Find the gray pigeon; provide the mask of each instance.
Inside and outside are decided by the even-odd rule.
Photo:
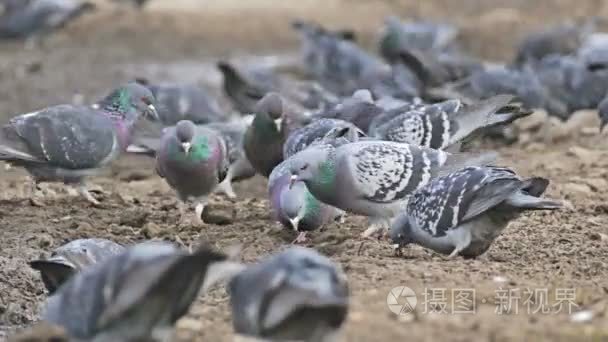
[[[291,182],[302,181],[316,198],[323,202],[348,212],[369,217],[372,225],[362,236],[368,237],[379,230],[388,228],[389,221],[401,211],[411,193],[425,185],[434,177],[442,173],[446,173],[471,165],[485,165],[495,158],[495,153],[471,154],[451,154],[447,152],[401,143],[381,141],[360,141],[343,145],[336,148],[329,145],[313,146],[300,152],[289,159],[289,167],[292,175]]]
[[[63,182],[67,184],[78,184],[80,193],[92,204],[100,204],[88,191],[84,183],[85,176],[95,174],[97,170],[113,161],[130,144],[132,129],[140,115],[148,115],[157,116],[154,106],[155,99],[151,92],[145,87],[135,83],[130,83],[115,90],[99,103],[99,110],[81,106],[61,105],[50,107],[34,112],[17,116],[10,120],[0,131],[0,159],[15,166],[24,167],[32,176],[35,187],[40,182]]]
[[[52,296],[48,299],[42,318],[46,321],[63,327],[73,340],[85,341],[166,341],[171,335],[175,322],[187,313],[191,304],[196,300],[200,291],[204,293],[215,283],[227,280],[243,268],[240,264],[228,260],[227,255],[202,247],[190,254],[164,242],[148,242],[131,247],[121,254],[97,264],[77,274],[69,280]]]
[[[344,120],[334,119],[329,119],[321,118],[323,119],[316,120],[309,124],[301,128],[297,129],[289,135],[283,146],[283,157],[286,159],[309,146],[315,142],[324,138],[327,134],[329,132],[335,129],[338,130],[351,130],[360,132],[361,135],[365,135],[353,124]]]
[[[235,109],[243,114],[250,114],[254,112],[258,101],[262,99],[265,95],[271,92],[279,93],[290,106],[300,110],[321,108],[338,100],[337,97],[317,83],[309,81],[297,81],[285,76],[281,76],[266,68],[240,68],[226,61],[220,61],[217,66],[223,75],[223,89],[233,105]]]
[[[378,139],[406,143],[436,149],[445,149],[451,146],[457,146],[473,134],[478,133],[485,128],[508,123],[532,113],[533,112],[522,108],[513,95],[499,95],[471,105],[466,105],[458,100],[452,100],[419,108],[402,114],[376,128],[372,136]]]
[[[251,124],[246,131],[243,143],[245,154],[255,170],[263,176],[268,177],[276,165],[278,165],[283,159],[283,145],[288,133],[283,129],[284,127],[282,120],[284,106],[281,96],[275,93],[269,93],[257,104],[254,118]]]
[[[385,21],[385,26],[381,35],[379,45],[379,52],[387,61],[391,62],[399,58],[399,54],[405,49],[413,49],[421,51],[427,51],[440,52],[454,50],[456,47],[455,41],[459,33],[457,28],[453,26],[445,24],[441,24],[425,21],[402,22],[399,18],[390,15]]]
[[[371,123],[375,118],[383,113],[385,110],[374,103],[371,92],[365,89],[360,89],[352,94],[350,97],[343,98],[341,102],[327,108],[313,115],[313,119],[327,118],[343,120],[352,123],[364,132],[368,132]]]
[[[277,165],[269,176],[268,187],[270,202],[273,212],[273,218],[278,221],[287,228],[300,233],[293,243],[303,243],[307,241],[306,236],[307,232],[316,230],[335,219],[343,214],[341,210],[323,203],[316,199],[308,190],[306,186],[303,182],[297,182],[294,184],[290,184],[291,175],[289,171],[290,158]]]
[[[198,225],[203,223],[202,215],[207,202],[207,198],[227,176],[229,162],[225,143],[221,136],[215,131],[201,126],[197,126],[187,120],[181,120],[176,126],[165,128],[162,135],[158,152],[156,156],[156,169],[158,173],[176,192],[180,201],[180,207],[181,221],[185,221],[185,203],[190,199],[194,199],[196,203],[195,214],[195,221]]]
[[[51,295],[65,282],[76,273],[108,258],[123,252],[126,248],[112,241],[104,239],[90,238],[92,239],[80,239],[72,241],[54,250],[49,258],[31,261],[30,266],[41,273],[42,280],[50,295]]]
[[[304,65],[310,75],[329,91],[340,96],[348,96],[361,87],[361,83],[365,78],[386,67],[380,60],[365,51],[352,41],[344,39],[339,35],[324,29],[316,24],[299,21],[291,25],[299,33],[302,43],[302,49]]]
[[[29,38],[35,35],[47,34],[63,27],[69,22],[77,18],[87,12],[95,10],[96,6],[92,3],[78,0],[21,0],[19,1],[9,1],[5,7],[4,12],[0,17],[0,38],[5,39],[22,39]]]
[[[527,63],[533,63],[541,60],[545,57],[551,55],[561,55],[563,56],[573,54],[577,51],[584,41],[595,29],[596,23],[594,18],[581,25],[570,23],[561,24],[538,32],[531,33],[522,39],[517,49],[515,60],[515,64],[520,66]]]
[[[340,328],[346,319],[349,305],[349,293],[346,276],[340,268],[329,259],[310,249],[299,247],[293,247],[278,254],[271,256],[257,264],[250,266],[231,280],[229,289],[235,333],[245,338],[268,341],[302,341],[309,342],[332,341],[337,337]]]
[[[115,3],[120,4],[133,6],[133,7],[141,10],[150,0],[111,0]]]
[[[156,98],[156,105],[160,121],[163,125],[168,126],[174,125],[181,120],[189,120],[197,124],[204,124],[223,121],[226,121],[227,117],[221,110],[218,103],[205,90],[198,86],[185,84],[150,84],[148,80],[140,78],[136,80],[150,89]]]
[[[415,243],[443,254],[449,254],[451,258],[459,254],[465,257],[476,257],[487,251],[493,241],[511,221],[527,210],[552,210],[562,207],[559,202],[541,197],[549,183],[546,179],[538,177],[522,180],[511,169],[495,167],[469,167],[433,180],[413,194],[403,213],[395,221],[390,230],[391,239],[400,248],[410,243]]]

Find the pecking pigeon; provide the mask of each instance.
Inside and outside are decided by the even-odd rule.
[[[124,247],[112,241],[104,239],[90,238],[92,239],[80,239],[72,241],[54,250],[49,258],[31,261],[30,266],[41,273],[42,280],[50,295],[52,295],[58,288],[75,274],[95,264],[103,261],[108,258],[121,253],[126,249]]]
[[[269,93],[258,103],[253,121],[246,131],[243,143],[245,154],[255,170],[263,176],[268,177],[275,166],[279,164],[283,159],[283,145],[286,137],[286,133],[283,129],[282,117],[284,109],[283,102],[279,94],[273,93]]]
[[[513,95],[499,95],[471,105],[466,105],[458,100],[452,100],[441,103],[425,106],[402,114],[377,127],[372,137],[383,140],[400,142],[437,149],[445,149],[451,146],[456,146],[471,135],[479,132],[485,128],[508,123],[525,116],[530,115],[532,111],[523,109]]]
[[[374,103],[371,92],[365,89],[360,89],[353,93],[352,96],[344,98],[341,102],[317,113],[313,117],[313,119],[326,118],[337,119],[346,121],[352,123],[364,132],[367,132],[373,120],[384,112],[384,109]]]
[[[5,8],[4,12],[0,17],[0,38],[7,39],[22,39],[29,38],[35,35],[47,34],[63,27],[69,22],[88,12],[95,10],[96,6],[92,2],[88,2],[77,0],[21,0],[19,1],[10,1]]]
[[[207,202],[207,198],[227,176],[229,165],[226,144],[218,132],[201,126],[197,126],[187,120],[181,120],[176,126],[164,128],[158,152],[156,156],[156,170],[176,192],[180,201],[181,221],[185,221],[185,203],[190,199],[194,199],[196,203],[195,214],[195,221],[198,225],[203,223],[202,215]]]
[[[245,338],[268,341],[333,341],[346,319],[349,303],[349,293],[346,276],[340,268],[329,259],[310,249],[299,247],[293,247],[278,254],[267,258],[258,264],[250,266],[230,281],[229,289],[234,331]]]
[[[268,187],[269,196],[274,218],[278,221],[285,227],[300,233],[293,243],[302,243],[306,241],[306,233],[317,229],[330,222],[343,214],[341,210],[323,203],[314,197],[308,190],[306,186],[303,182],[297,182],[294,184],[290,184],[289,159],[277,165],[269,176]]]
[[[131,247],[120,254],[95,265],[74,276],[48,299],[42,318],[49,323],[62,326],[73,340],[100,341],[166,341],[171,335],[175,322],[187,313],[190,306],[196,299],[200,291],[204,293],[215,283],[227,280],[243,269],[240,264],[229,260],[227,255],[202,247],[190,254],[164,242],[147,242]]]
[[[469,167],[435,179],[414,193],[403,213],[395,221],[390,230],[391,239],[399,248],[410,243],[416,243],[443,254],[448,254],[453,257],[459,254],[465,257],[477,257],[485,252],[510,221],[518,217],[520,213],[529,210],[549,210],[561,208],[561,204],[557,201],[541,197],[549,183],[546,179],[538,177],[522,180],[511,169],[495,167]]]
[[[141,114],[157,116],[154,106],[154,97],[148,89],[136,83],[130,83],[115,90],[99,103],[98,110],[83,106],[61,105],[50,107],[34,112],[17,116],[10,120],[0,131],[0,159],[16,166],[24,167],[33,178],[35,186],[40,182],[63,182],[67,184],[78,184],[80,193],[92,204],[100,204],[88,191],[84,183],[85,176],[95,174],[97,170],[113,161],[130,143],[133,126]]]
[[[166,126],[170,126],[174,125],[181,120],[189,120],[197,124],[204,124],[223,121],[227,119],[226,115],[222,112],[218,104],[205,90],[198,86],[185,84],[150,84],[148,80],[140,78],[136,81],[149,88],[155,97],[158,114],[161,123]]]
[[[390,219],[398,214],[407,201],[409,195],[426,184],[439,174],[457,170],[468,165],[485,165],[495,158],[495,153],[469,154],[451,154],[446,152],[400,143],[380,141],[358,141],[335,148],[329,145],[314,146],[302,151],[288,159],[292,183],[302,181],[316,198],[323,202],[348,212],[369,217],[372,225],[362,236],[367,237],[381,229],[387,229]]]

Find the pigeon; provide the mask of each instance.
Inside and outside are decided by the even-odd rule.
[[[51,295],[64,283],[76,273],[108,258],[123,252],[126,248],[114,242],[104,239],[91,238],[89,239],[80,239],[72,241],[54,250],[49,258],[31,261],[30,266],[34,269],[40,272],[44,284],[50,295]]]
[[[515,64],[520,66],[529,63],[533,63],[541,60],[545,57],[551,55],[561,55],[563,56],[573,54],[577,51],[587,37],[595,31],[596,20],[592,19],[581,25],[576,25],[572,23],[566,23],[551,27],[542,31],[532,33],[522,39],[517,48],[515,60]]]
[[[196,203],[195,212],[195,223],[199,225],[203,224],[202,214],[207,203],[207,198],[227,176],[229,163],[226,145],[220,134],[213,130],[199,126],[187,120],[181,120],[173,127],[164,128],[158,152],[156,156],[156,171],[176,192],[180,201],[180,211],[181,217],[180,221],[185,222],[185,204],[189,199],[194,199]]]
[[[336,147],[325,145],[312,146],[288,158],[292,184],[298,181],[304,182],[311,193],[320,201],[348,212],[369,217],[371,226],[363,233],[363,237],[369,237],[381,230],[387,229],[391,219],[398,214],[407,201],[409,195],[429,182],[433,177],[468,166],[485,165],[493,161],[495,154],[490,152],[478,154],[466,153],[457,154],[401,143],[381,141],[359,141]]]
[[[413,49],[421,51],[431,51],[438,52],[447,51],[455,49],[455,40],[459,33],[456,27],[446,24],[441,24],[425,21],[402,22],[398,17],[390,16],[385,19],[385,26],[381,35],[379,43],[379,52],[382,57],[391,62],[399,58],[399,54],[405,49]]]
[[[303,182],[298,182],[290,185],[289,158],[275,167],[269,177],[268,188],[270,203],[273,210],[273,218],[278,221],[285,227],[293,230],[299,233],[298,237],[292,243],[303,243],[307,241],[306,234],[310,231],[316,230],[335,219],[342,216],[343,212],[336,208],[323,203],[316,199],[308,190],[306,186]]]
[[[495,167],[469,167],[433,180],[413,194],[407,206],[394,222],[390,230],[390,236],[398,249],[410,243],[415,243],[451,257],[458,255],[468,258],[474,258],[486,252],[498,235],[503,231],[510,221],[515,219],[523,212],[529,210],[552,210],[561,208],[561,202],[541,197],[549,183],[547,179],[536,177],[523,180],[517,176],[515,172],[507,168]]]
[[[78,184],[80,193],[91,203],[95,205],[100,204],[88,191],[84,182],[85,176],[92,175],[118,157],[130,143],[133,127],[140,115],[157,116],[152,93],[146,88],[135,83],[130,83],[114,90],[103,100],[99,103],[99,109],[81,106],[59,105],[14,117],[0,130],[0,159],[14,166],[24,167],[32,176],[35,187],[40,182],[63,182],[67,184]]]
[[[383,109],[382,113],[378,114],[371,120],[367,130],[367,134],[371,136],[377,134],[377,128],[388,122],[394,118],[405,113],[417,110],[424,108],[430,104],[424,102],[419,98],[412,101],[394,101],[390,98],[388,106],[383,104],[382,105],[382,100],[376,101],[376,105],[377,105]]]
[[[169,339],[176,321],[187,313],[191,304],[196,300],[200,291],[204,293],[215,283],[228,280],[244,268],[239,263],[229,260],[227,255],[204,246],[199,248],[191,254],[165,242],[152,241],[130,247],[124,252],[84,270],[73,277],[48,298],[42,317],[44,321],[63,327],[72,340],[103,341],[165,341]]]
[[[499,95],[469,106],[458,100],[452,100],[437,104],[430,105],[404,113],[383,124],[375,130],[373,137],[382,140],[401,142],[436,149],[444,149],[461,143],[465,139],[487,127],[508,123],[525,116],[529,115],[533,112],[523,108],[513,95]]]
[[[158,115],[162,124],[166,126],[172,126],[181,120],[189,120],[197,124],[204,124],[223,121],[226,121],[227,117],[221,110],[218,103],[203,89],[199,86],[184,84],[152,84],[146,79],[138,78],[137,82],[144,85],[150,89],[155,97],[157,106]]]
[[[302,56],[307,73],[320,83],[326,89],[339,96],[346,96],[351,94],[360,87],[361,82],[367,77],[382,69],[386,69],[386,65],[374,56],[368,53],[352,41],[344,39],[339,35],[324,29],[317,24],[300,21],[292,24],[293,28],[298,32],[302,43]]]
[[[235,109],[243,114],[249,114],[255,112],[257,102],[270,92],[279,92],[288,103],[299,110],[308,109],[317,109],[336,101],[337,97],[315,82],[301,81],[297,81],[274,73],[269,69],[262,68],[252,69],[240,68],[226,61],[220,61],[217,68],[223,73],[223,89],[233,105]]]
[[[591,71],[608,68],[608,33],[594,33],[587,38],[577,52],[577,58],[583,62],[587,67]]]
[[[347,317],[349,302],[349,291],[346,277],[340,267],[324,256],[311,249],[295,246],[263,260],[257,264],[249,267],[230,280],[229,289],[234,331],[240,338],[268,341],[334,341]]]
[[[316,120],[307,125],[292,132],[286,140],[283,146],[283,157],[286,159],[309,146],[315,142],[324,138],[328,132],[334,129],[340,130],[349,129],[364,135],[354,124],[343,120],[335,119],[323,119]]]
[[[375,118],[383,113],[384,109],[376,105],[373,100],[371,92],[365,89],[361,89],[355,92],[354,92],[352,96],[344,98],[341,103],[332,106],[313,115],[313,120],[323,118],[337,119],[353,123],[357,127],[364,132],[368,131],[371,123]]]
[[[4,12],[0,18],[0,39],[24,39],[32,37],[36,35],[48,34],[63,27],[69,22],[88,12],[95,11],[96,7],[92,2],[88,2],[76,0],[23,0],[19,1],[9,1],[5,8]]]
[[[567,120],[570,116],[572,112],[583,109],[595,109],[608,92],[608,69],[599,68],[595,69],[591,68],[583,61],[575,57],[569,56],[562,56],[552,55],[544,58],[539,62],[531,66],[537,77],[547,91],[549,97],[553,99],[559,99],[560,104],[564,107],[564,111],[560,112],[547,108],[549,114],[556,116],[563,120]]]
[[[429,90],[428,92],[430,97],[447,99],[454,98],[460,99],[467,103],[473,103],[503,94],[509,94],[517,96],[522,102],[524,107],[532,109],[545,108],[549,112],[557,116],[568,115],[566,106],[557,99],[552,97],[535,72],[528,66],[522,69],[515,69],[500,66],[474,72],[471,76],[459,81],[447,84],[441,87]]]
[[[251,124],[246,131],[243,143],[245,154],[253,167],[257,172],[265,177],[269,176],[275,166],[279,164],[283,159],[283,145],[286,138],[286,133],[283,129],[283,122],[281,122],[283,111],[283,102],[281,96],[275,93],[269,93],[258,103],[254,118]]]

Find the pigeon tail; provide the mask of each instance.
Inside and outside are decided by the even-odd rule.
[[[541,177],[534,177],[523,181],[522,187],[520,191],[516,192],[507,198],[506,203],[519,208],[534,210],[554,210],[562,207],[562,203],[556,200],[540,197],[545,191],[549,184],[549,180]]]
[[[448,174],[459,170],[466,167],[473,166],[486,166],[494,163],[499,155],[495,152],[467,152],[465,153],[459,153],[449,154],[446,161],[439,171],[438,176],[444,176]]]
[[[510,123],[518,119],[532,114],[532,111],[524,108],[521,102],[515,97],[511,95],[498,95],[465,107],[454,115],[453,119],[457,122],[458,128],[451,140],[455,142],[466,138],[480,129],[496,125]]]

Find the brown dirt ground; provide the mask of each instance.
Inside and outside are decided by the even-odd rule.
[[[485,255],[475,260],[449,260],[419,248],[408,249],[403,258],[393,257],[387,242],[366,242],[360,250],[358,235],[365,227],[364,220],[350,216],[345,224],[333,224],[314,234],[310,245],[343,265],[348,274],[352,291],[352,305],[345,331],[346,341],[446,340],[460,341],[563,340],[608,341],[608,207],[604,199],[608,186],[608,150],[605,136],[595,134],[563,139],[556,143],[534,142],[499,148],[503,164],[513,166],[524,175],[538,175],[551,179],[550,196],[567,199],[572,206],[558,212],[529,214],[513,223]],[[70,101],[76,91],[90,99],[141,73],[152,78],[178,79],[193,72],[205,84],[208,70],[197,66],[216,57],[282,51],[297,45],[286,23],[295,16],[313,18],[335,27],[354,27],[369,44],[386,13],[444,19],[463,26],[465,45],[484,57],[509,60],[515,40],[524,32],[568,17],[608,13],[608,1],[529,1],[471,0],[395,1],[329,0],[300,2],[296,7],[249,6],[245,8],[217,6],[194,10],[168,12],[154,9],[140,13],[121,13],[111,10],[79,21],[51,39],[41,50],[25,51],[19,43],[0,43],[0,114],[23,113],[46,105]],[[91,180],[104,188],[102,208],[92,208],[78,198],[69,197],[60,186],[49,186],[60,195],[45,200],[44,207],[33,206],[23,195],[24,173],[16,169],[0,174],[0,279],[0,335],[34,322],[45,296],[42,283],[26,262],[74,238],[101,237],[128,244],[150,238],[181,240],[187,245],[204,238],[221,248],[236,243],[244,243],[243,259],[251,261],[285,247],[294,236],[270,220],[264,180],[258,177],[237,185],[238,201],[231,202],[219,197],[212,199],[212,209],[232,219],[225,225],[210,225],[201,230],[176,226],[175,198],[169,188],[154,174],[151,160],[124,157],[113,169],[111,175]],[[596,314],[590,323],[571,323],[567,314],[534,315],[520,314],[495,315],[495,289],[576,288],[576,304]],[[386,296],[392,287],[406,285],[419,293],[425,288],[475,288],[477,315],[424,315],[420,301],[415,315],[399,319],[386,308]],[[225,290],[219,288],[200,300],[178,326],[179,340],[227,341],[232,334]],[[266,5],[278,2],[258,0]],[[495,282],[501,276],[506,282]]]

